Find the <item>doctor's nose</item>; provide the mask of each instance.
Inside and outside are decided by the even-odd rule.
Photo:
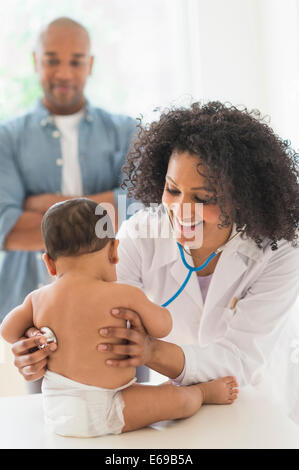
[[[171,209],[175,216],[182,220],[189,220],[194,218],[195,212],[195,205],[190,200],[186,199],[182,199],[181,201],[178,201],[171,205]]]

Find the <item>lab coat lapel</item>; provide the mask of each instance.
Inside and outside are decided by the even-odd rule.
[[[234,290],[234,285],[240,286],[239,280],[243,274],[248,268],[248,264],[251,260],[258,263],[261,259],[259,249],[253,240],[246,238],[242,239],[239,235],[225,247],[216,266],[208,291],[204,307],[204,317],[208,312],[210,317],[213,308],[220,305],[221,306],[230,308],[232,306],[227,304],[228,301],[232,300],[235,289]],[[222,300],[224,296],[230,299],[222,302]],[[236,233],[235,229],[232,234]]]
[[[204,307],[204,314],[211,311],[221,300],[224,295],[231,291],[232,286],[238,281],[246,269],[247,266],[243,258],[235,251],[230,248],[222,252],[215,269],[208,291]]]

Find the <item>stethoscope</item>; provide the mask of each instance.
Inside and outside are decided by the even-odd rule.
[[[162,307],[167,307],[171,303],[179,296],[186,286],[189,281],[191,276],[193,272],[198,272],[202,270],[209,264],[211,260],[224,250],[225,246],[244,231],[246,227],[246,223],[241,229],[241,230],[234,235],[223,245],[218,248],[218,249],[211,253],[204,263],[198,267],[194,267],[189,264],[188,263],[185,258],[184,252],[185,250],[181,244],[177,242],[177,246],[178,246],[182,262],[183,262],[184,266],[188,269],[188,273],[182,285],[172,297],[166,302],[162,304]],[[173,227],[171,219],[169,217],[172,227]],[[191,256],[188,252],[187,254]]]
[[[53,342],[57,344],[57,339],[53,331],[48,327],[42,327],[41,326],[40,331],[46,339],[46,343],[38,346],[38,349],[44,349],[46,346],[46,344],[51,343]]]

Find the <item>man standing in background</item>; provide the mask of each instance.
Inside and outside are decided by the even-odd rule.
[[[43,91],[43,97],[35,109],[22,116],[0,125],[0,249],[5,250],[0,269],[0,322],[13,307],[21,303],[29,292],[50,281],[42,259],[43,244],[40,227],[43,214],[53,204],[69,198],[84,195],[99,203],[111,203],[117,210],[117,196],[123,192],[119,187],[123,162],[136,128],[136,121],[124,115],[113,115],[99,108],[92,107],[83,94],[87,78],[91,75],[94,58],[90,53],[90,39],[87,30],[80,24],[68,18],[58,18],[49,24],[40,34],[34,54],[35,69],[38,74]]]

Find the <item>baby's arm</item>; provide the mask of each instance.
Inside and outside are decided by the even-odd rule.
[[[24,334],[27,329],[33,326],[33,313],[31,293],[25,299],[22,305],[15,307],[4,319],[1,325],[0,330],[1,335],[6,341],[10,343],[14,343],[20,339]]]
[[[127,285],[122,285],[124,290],[124,294],[127,300],[126,303],[128,308],[137,312],[140,316],[144,326],[150,335],[157,338],[161,338],[167,336],[170,332],[172,328],[172,319],[168,310],[150,301],[140,288]]]

